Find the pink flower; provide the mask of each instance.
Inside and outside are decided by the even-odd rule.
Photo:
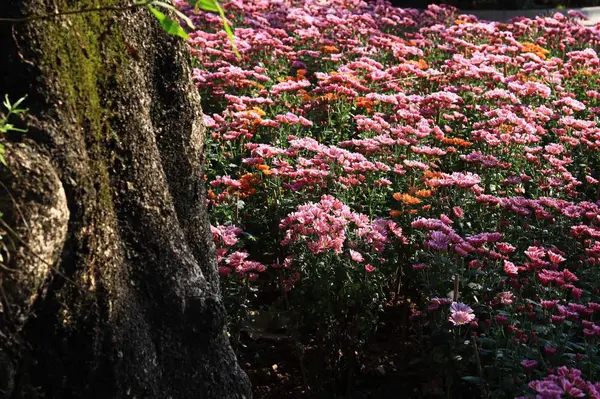
[[[464,212],[462,208],[458,206],[456,206],[452,208],[454,215],[458,218],[463,218],[464,216]]]
[[[375,267],[370,264],[366,264],[365,267],[365,271],[369,273],[371,273],[375,271]]]
[[[363,262],[364,260],[364,258],[361,253],[358,252],[354,250],[350,249],[349,252],[352,259],[353,260],[357,262]]]
[[[444,224],[449,225],[453,224],[453,222],[447,215],[443,214],[440,217],[440,219]]]
[[[501,303],[509,305],[513,303],[514,299],[514,296],[512,292],[506,291],[508,292],[503,292],[499,294],[499,298]]]
[[[453,302],[450,307],[450,315],[449,320],[453,325],[458,326],[468,324],[474,320],[475,316],[472,309],[467,305],[463,303],[457,302]]]
[[[504,261],[504,270],[508,275],[513,276],[517,276],[519,271],[517,267],[512,262],[505,260]]]
[[[541,247],[537,247],[531,246],[525,252],[526,256],[530,258],[532,260],[538,260],[544,257],[546,251]]]
[[[517,248],[508,243],[504,242],[499,242],[496,244],[498,249],[501,253],[511,253],[515,251],[516,249]]]
[[[564,262],[566,259],[562,256],[554,252],[550,251],[548,251],[548,257],[551,263],[554,264],[558,264]]]
[[[542,308],[549,310],[552,309],[557,306],[558,302],[558,300],[544,300],[540,302]]]
[[[583,290],[579,288],[573,287],[571,290],[571,294],[573,297],[574,298],[581,298],[582,294],[583,294]]]

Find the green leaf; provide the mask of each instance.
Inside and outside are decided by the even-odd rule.
[[[4,99],[3,105],[10,111],[12,106],[8,97],[8,94],[5,95],[5,101]]]
[[[28,96],[24,96],[18,100],[13,104],[12,103],[11,109],[13,112],[14,113],[21,113],[27,111],[26,109],[20,109],[18,108],[21,104],[26,98]],[[8,96],[6,99],[7,99],[8,102]]]
[[[7,166],[6,159],[5,161],[4,155],[5,151],[3,146],[1,144],[0,146],[0,163],[6,166]],[[0,218],[2,216],[1,212],[0,214]]]
[[[226,32],[233,50],[238,59],[241,59],[241,56],[238,51],[235,45],[234,40],[234,36],[233,32],[228,23],[225,15],[223,9],[217,4],[216,0],[212,0],[217,7],[222,20],[224,29]]]
[[[541,306],[540,303],[537,302],[528,298],[524,299],[529,303],[532,304],[539,306]]]
[[[196,10],[201,9],[205,11],[216,12],[218,12],[220,7],[219,7],[218,3],[214,0],[187,0],[194,8]]]
[[[482,346],[485,345],[492,345],[492,346],[496,344],[496,340],[490,338],[484,337],[485,338],[480,338],[479,340]]]
[[[234,40],[234,35],[232,30],[230,26],[227,21],[226,17],[222,8],[216,0],[186,0],[189,4],[194,6],[195,12],[199,9],[206,11],[219,13],[221,17],[223,23],[223,27],[228,36],[231,45],[236,56],[241,60],[241,56],[238,51],[235,45]]]
[[[155,0],[150,4],[155,5],[173,11],[177,16],[186,22],[187,26],[191,29],[195,29],[195,27],[192,22],[191,19],[184,14],[171,4],[160,1]]]
[[[150,6],[147,6],[152,13],[159,21],[161,25],[166,32],[171,35],[178,36],[184,39],[189,39],[188,35],[185,31],[179,24],[178,22],[174,20],[155,8]]]
[[[468,382],[476,384],[481,384],[481,380],[479,377],[473,376],[465,376],[461,378]]]

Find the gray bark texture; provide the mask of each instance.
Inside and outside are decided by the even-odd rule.
[[[0,95],[8,94],[13,101],[27,94],[27,115],[11,121],[28,132],[2,135],[8,167],[0,166],[0,210],[4,215],[4,255],[6,268],[0,270],[0,398],[92,398],[231,399],[251,397],[248,379],[238,365],[225,333],[225,318],[206,210],[202,165],[204,131],[199,95],[191,80],[191,60],[184,41],[165,34],[146,8],[122,12],[94,12],[23,23],[0,23]],[[105,6],[124,6],[124,0],[1,0],[0,17],[17,17]]]

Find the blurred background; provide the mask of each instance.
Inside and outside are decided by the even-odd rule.
[[[399,7],[423,8],[430,4],[448,4],[462,9],[481,10],[489,10],[494,9],[498,10],[517,9],[556,8],[571,8],[600,6],[600,0],[444,0],[391,0],[392,4]]]

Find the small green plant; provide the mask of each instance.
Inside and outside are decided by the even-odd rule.
[[[20,108],[20,106],[26,98],[26,96],[22,97],[14,103],[11,103],[7,94],[3,103],[3,104],[6,109],[6,113],[0,112],[0,134],[6,133],[10,131],[26,132],[26,130],[15,127],[14,125],[8,122],[10,117],[13,115],[19,114],[28,111],[24,108]],[[4,230],[0,228],[0,267],[5,261],[3,254],[6,245],[3,242]],[[0,163],[6,166],[6,161],[4,157],[5,151],[3,144],[0,141]],[[2,218],[4,213],[0,212],[0,221]]]
[[[8,122],[9,118],[13,115],[19,114],[28,111],[24,108],[20,108],[20,106],[23,102],[27,96],[22,97],[14,103],[11,103],[7,94],[3,103],[3,104],[6,109],[6,113],[0,113],[0,133],[6,133],[10,131],[25,132],[27,131],[23,129],[17,128],[12,124]],[[6,166],[6,162],[4,156],[4,146],[0,142],[0,162]]]

